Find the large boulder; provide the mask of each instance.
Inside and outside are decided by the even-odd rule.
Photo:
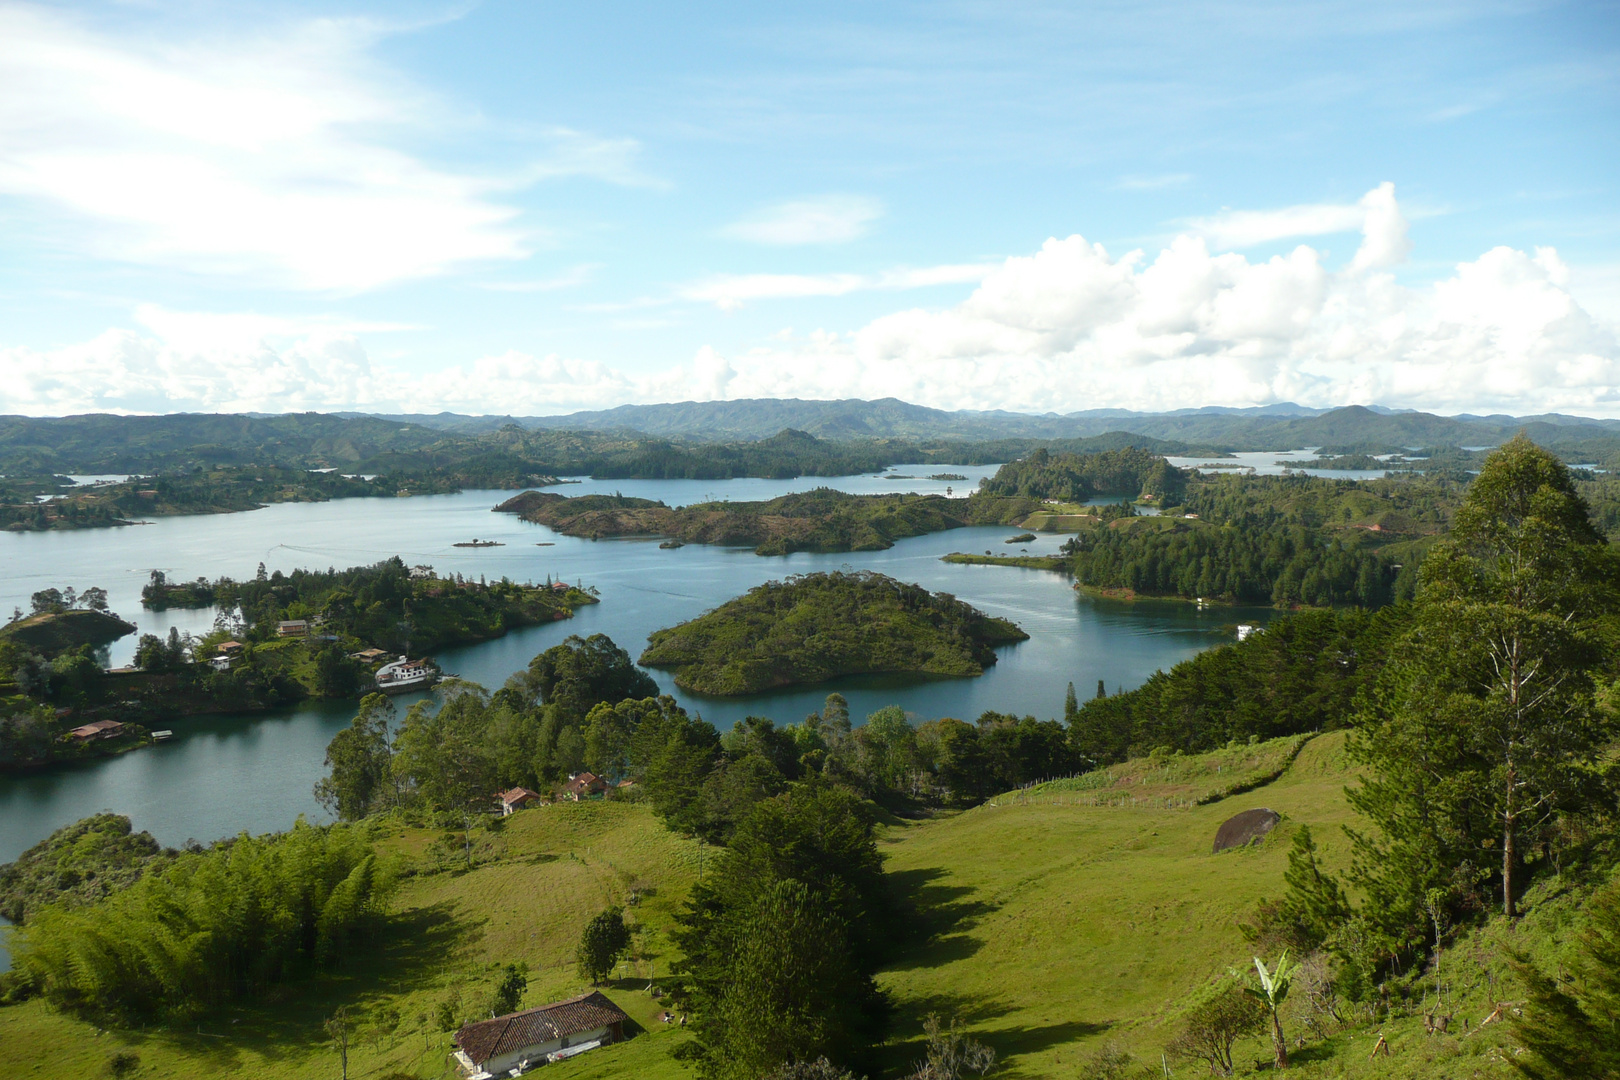
[[[1280,822],[1280,815],[1267,808],[1255,808],[1239,813],[1222,824],[1217,833],[1212,850],[1217,853],[1232,848],[1241,847],[1261,840]]]

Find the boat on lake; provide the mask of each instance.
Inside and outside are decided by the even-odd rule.
[[[439,672],[426,660],[410,660],[402,655],[399,660],[385,665],[378,670],[375,677],[377,689],[384,694],[396,694],[429,689],[439,680]]]
[[[456,542],[452,546],[459,548],[483,548],[499,546],[505,546],[504,543],[492,540],[482,540],[475,538],[469,542]]]

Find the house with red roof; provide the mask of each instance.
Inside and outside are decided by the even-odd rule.
[[[506,791],[502,792],[497,796],[503,817],[509,816],[517,810],[542,802],[542,796],[538,793],[524,787],[516,787]]]
[[[559,797],[576,801],[607,792],[608,783],[588,770],[571,776],[560,790]]]

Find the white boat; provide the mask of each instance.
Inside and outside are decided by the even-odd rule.
[[[378,670],[375,677],[377,688],[384,694],[395,694],[430,689],[438,680],[439,676],[426,660],[413,661],[402,655],[397,661],[385,665]]]

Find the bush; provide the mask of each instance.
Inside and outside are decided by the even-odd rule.
[[[1263,1032],[1268,1018],[1266,1007],[1243,990],[1235,981],[1222,981],[1188,1012],[1182,1030],[1165,1048],[1169,1054],[1180,1059],[1206,1062],[1215,1075],[1229,1076],[1233,1074],[1233,1046],[1241,1038]]]

